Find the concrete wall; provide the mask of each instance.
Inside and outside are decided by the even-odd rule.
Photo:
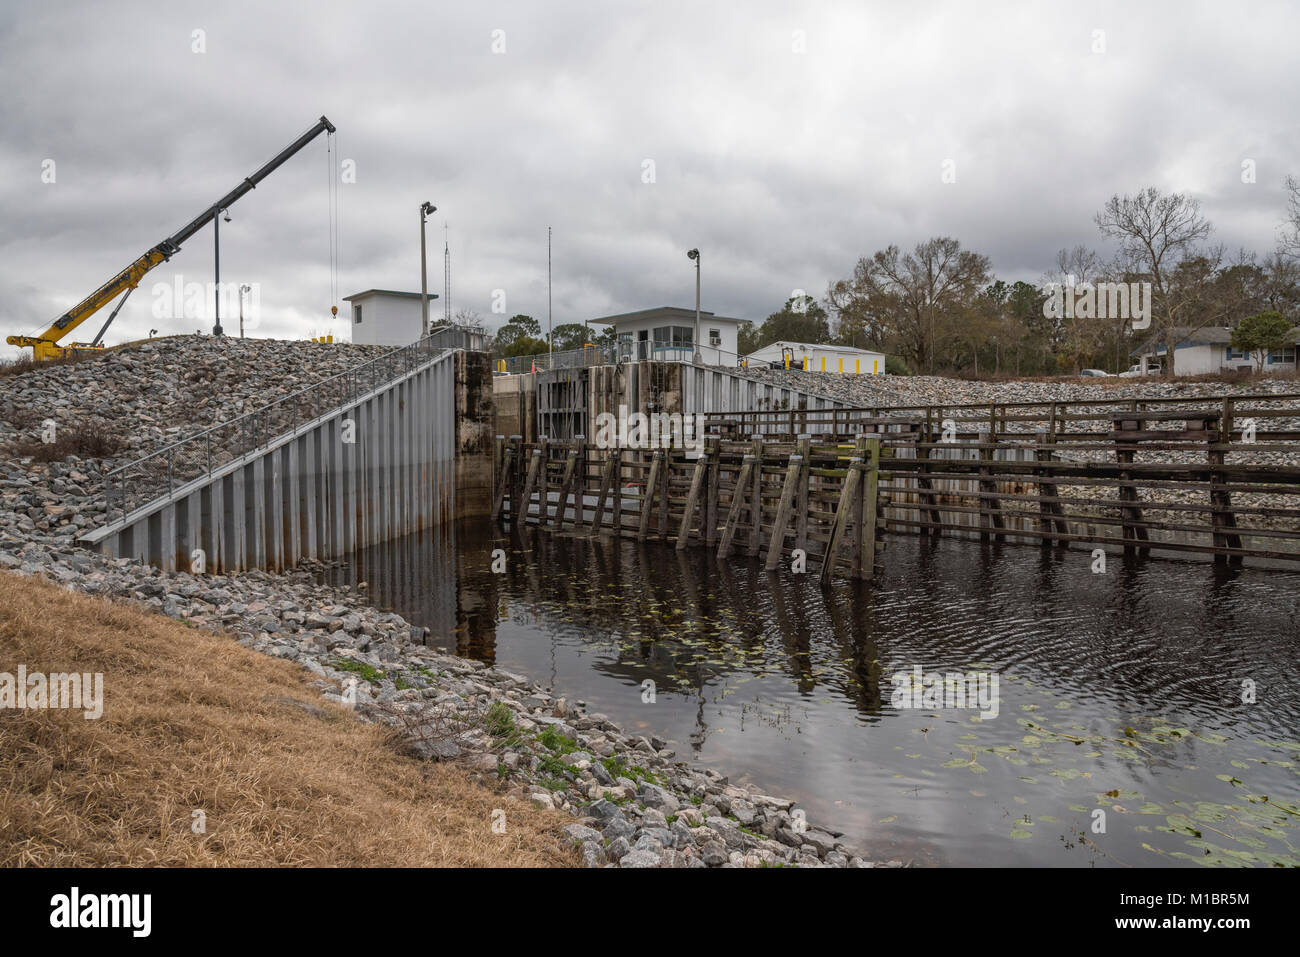
[[[451,520],[456,514],[456,456],[459,442],[471,453],[486,442],[490,472],[491,438],[484,439],[477,402],[488,360],[458,360],[460,350],[446,352],[357,400],[283,435],[264,448],[239,459],[83,537],[82,542],[115,557],[130,557],[168,570],[200,570],[193,563],[195,549],[203,550],[203,570],[223,572],[253,568],[284,569],[304,558],[328,559]],[[471,501],[480,497],[473,469],[468,471]],[[457,407],[472,413],[463,429],[457,429]],[[460,365],[463,390],[456,387]]]
[[[456,518],[490,516],[494,489],[493,480],[493,459],[495,428],[493,393],[493,378],[490,358],[486,353],[470,352],[456,352],[455,367],[455,474]]]

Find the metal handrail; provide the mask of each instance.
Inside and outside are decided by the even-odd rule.
[[[121,516],[128,514],[128,480],[135,475],[139,487],[131,491],[135,507],[173,493],[178,486],[212,474],[215,470],[242,459],[274,442],[278,437],[357,403],[362,396],[384,383],[405,375],[426,361],[450,349],[485,350],[490,339],[484,333],[463,327],[443,326],[414,343],[387,352],[236,417],[217,424],[166,445],[108,472],[104,477],[105,522],[113,521],[115,499]]]
[[[623,341],[610,345],[591,345],[578,349],[503,358],[496,361],[497,373],[516,374],[605,365],[613,365],[623,361],[676,361],[693,363],[695,347],[666,345],[652,341]],[[714,367],[745,368],[745,357],[710,345],[701,345],[702,365]]]

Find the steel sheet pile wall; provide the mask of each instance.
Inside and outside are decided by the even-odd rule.
[[[281,570],[303,559],[328,559],[451,520],[455,514],[456,413],[455,409],[456,351],[448,351],[358,398],[278,437],[263,448],[195,480],[83,537],[81,541],[116,557],[129,557],[170,570],[225,572],[257,568]]]

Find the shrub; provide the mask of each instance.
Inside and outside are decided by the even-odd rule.
[[[12,443],[7,451],[18,457],[31,457],[40,462],[62,461],[72,454],[84,458],[101,459],[113,455],[121,449],[123,443],[116,437],[105,433],[99,426],[77,424],[73,425],[62,425],[57,428],[55,442],[49,443],[39,440],[25,440]]]
[[[896,375],[909,376],[913,374],[911,369],[901,357],[887,355],[885,361],[885,374]]]

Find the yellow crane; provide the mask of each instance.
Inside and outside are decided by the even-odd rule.
[[[314,126],[187,225],[149,250],[89,296],[56,320],[39,336],[11,335],[6,338],[7,344],[33,348],[33,358],[38,361],[65,357],[74,350],[102,348],[100,341],[129,296],[148,272],[180,251],[181,244],[241,197],[255,188],[257,184],[322,132],[335,133],[335,127],[324,115]],[[121,298],[91,343],[73,343],[68,346],[59,346],[59,341],[121,294]]]

